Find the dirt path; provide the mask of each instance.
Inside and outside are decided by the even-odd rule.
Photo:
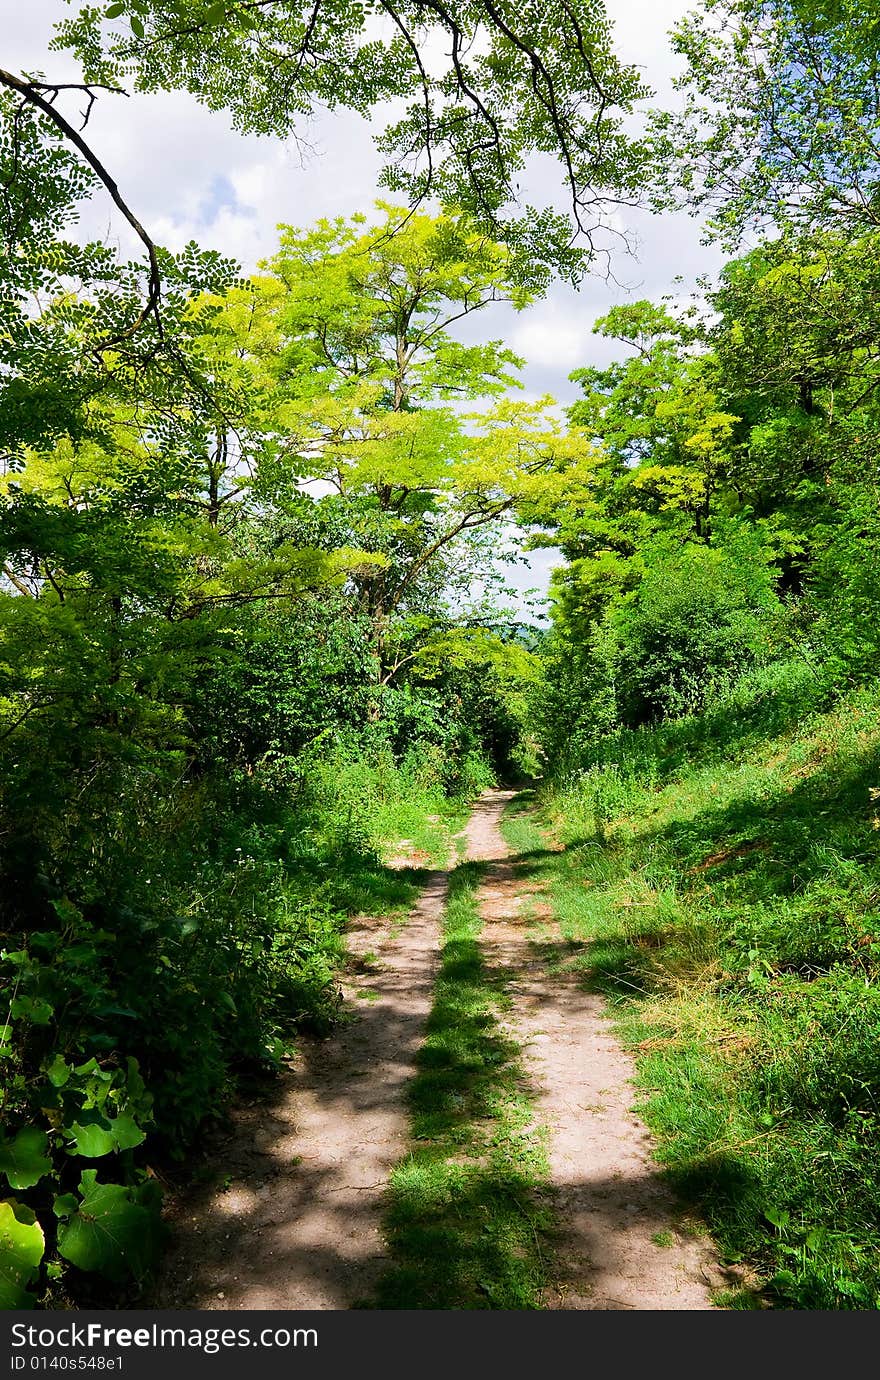
[[[224,1170],[225,1182],[184,1195],[172,1216],[173,1242],[156,1300],[156,1307],[242,1310],[265,1309],[346,1309],[370,1294],[385,1263],[380,1232],[384,1190],[392,1167],[406,1151],[408,1132],[405,1093],[430,1007],[448,874],[440,870],[430,874],[421,898],[405,924],[395,930],[385,921],[366,921],[347,935],[353,955],[378,954],[378,959],[346,994],[357,1017],[328,1040],[300,1040],[296,1064],[273,1089],[272,1102],[259,1101],[235,1111],[231,1131],[209,1148],[209,1154]]]
[[[156,1307],[223,1309],[344,1309],[369,1298],[387,1262],[381,1232],[384,1193],[392,1168],[408,1149],[408,1122],[405,1096],[431,1004],[448,872],[431,872],[420,900],[404,926],[369,919],[347,936],[353,956],[377,955],[346,994],[355,1017],[328,1040],[300,1040],[296,1064],[272,1089],[271,1098],[237,1108],[228,1131],[207,1147],[207,1182],[181,1195],[172,1212],[172,1244],[154,1302]],[[549,974],[543,949],[529,940],[521,906],[527,895],[498,827],[512,792],[491,791],[478,800],[466,831],[467,857],[490,864],[480,894],[486,962],[505,971],[513,1004],[509,1019],[535,1090],[536,1122],[548,1128],[554,1206],[562,1225],[559,1278],[546,1303],[550,1309],[709,1309],[711,1292],[721,1281],[707,1240],[682,1234],[675,1205],[651,1159],[648,1132],[630,1110],[632,1065],[612,1036],[598,996],[584,992],[573,974]]]
[[[559,1278],[546,1307],[569,1310],[709,1310],[712,1291],[725,1283],[708,1239],[681,1230],[681,1214],[651,1157],[649,1133],[631,1109],[633,1065],[613,1036],[599,995],[584,991],[575,973],[547,972],[547,952],[527,938],[528,925],[521,913],[525,893],[498,825],[512,792],[495,791],[485,794],[477,804],[467,829],[468,857],[491,863],[479,897],[484,924],[481,942],[488,964],[508,970],[512,1005],[508,1024],[523,1046],[525,1067],[536,1088],[536,1121],[549,1129],[549,1157],[555,1209],[561,1226]]]

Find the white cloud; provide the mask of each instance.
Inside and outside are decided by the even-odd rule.
[[[563,317],[554,313],[547,319],[543,319],[538,310],[534,310],[512,331],[511,344],[515,351],[526,358],[531,366],[569,371],[583,362],[589,330],[578,322]]]

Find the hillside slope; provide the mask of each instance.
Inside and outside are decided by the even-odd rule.
[[[535,876],[547,880],[552,906],[587,981],[607,992],[624,1039],[637,1055],[641,1105],[676,1187],[700,1209],[744,1285],[723,1301],[733,1307],[875,1308],[880,1294],[880,1180],[876,1156],[880,1084],[880,871],[877,798],[880,794],[880,694],[864,691],[829,710],[809,709],[810,687],[801,674],[787,670],[771,685],[704,716],[607,739],[577,775],[540,793],[537,812],[511,818],[508,835]]]

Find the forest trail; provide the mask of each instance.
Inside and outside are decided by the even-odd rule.
[[[386,1263],[381,1231],[384,1194],[391,1170],[408,1148],[408,1120],[405,1096],[431,1004],[448,871],[431,872],[418,901],[404,924],[364,916],[346,932],[349,952],[355,960],[371,957],[345,994],[354,1019],[340,1027],[331,1039],[300,1038],[294,1067],[283,1076],[270,1104],[260,1100],[235,1109],[229,1134],[210,1148],[226,1172],[226,1180],[183,1195],[173,1219],[174,1236],[157,1301],[159,1307],[240,1310],[267,1309],[347,1309],[370,1295]]]
[[[533,915],[549,910],[519,876],[499,824],[514,791],[487,792],[476,804],[467,828],[468,858],[487,860],[489,867],[478,897],[483,919],[481,946],[488,966],[502,974],[512,1003],[506,1023],[523,1049],[523,1061],[532,1087],[537,1123],[547,1128],[552,1202],[559,1226],[554,1288],[545,1300],[546,1308],[569,1310],[711,1310],[711,1294],[725,1283],[708,1237],[681,1231],[682,1215],[652,1158],[649,1132],[632,1110],[634,1064],[613,1036],[600,995],[584,990],[581,977],[565,967],[563,940],[536,939],[522,903],[531,901]]]
[[[269,1104],[260,1099],[236,1108],[230,1128],[208,1148],[213,1167],[226,1173],[182,1194],[172,1215],[173,1241],[156,1299],[158,1307],[220,1309],[344,1309],[370,1299],[387,1263],[381,1222],[390,1171],[408,1150],[407,1090],[430,1011],[449,872],[431,872],[418,902],[404,925],[363,918],[348,934],[349,950],[367,971],[345,993],[356,1016],[329,1040],[301,1039],[295,1066],[284,1075]],[[560,1225],[554,1285],[544,1302],[547,1309],[710,1309],[711,1290],[723,1283],[707,1238],[682,1233],[676,1205],[651,1159],[648,1131],[631,1110],[633,1065],[611,1034],[600,996],[584,991],[575,974],[551,962],[561,946],[536,940],[523,902],[534,904],[535,893],[520,876],[500,830],[501,817],[515,791],[492,790],[477,800],[466,829],[466,859],[488,865],[477,896],[483,919],[481,946],[487,966],[503,979],[512,1004],[505,1023],[521,1046],[538,1125],[547,1127],[552,1203]]]

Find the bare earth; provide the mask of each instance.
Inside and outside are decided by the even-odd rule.
[[[508,1021],[514,1036],[524,1045],[524,1059],[533,1088],[537,1123],[546,1127],[554,1206],[560,1223],[558,1280],[546,1303],[547,1308],[570,1310],[709,1310],[712,1292],[726,1282],[707,1236],[682,1228],[682,1217],[651,1156],[650,1134],[632,1110],[634,1065],[613,1037],[599,994],[585,992],[575,974],[561,970],[548,977],[546,945],[527,939],[528,920],[520,913],[525,894],[499,828],[501,815],[513,792],[488,792],[477,803],[467,829],[468,856],[491,862],[480,896],[484,924],[482,943],[487,964],[507,970],[512,1007]]]
[[[405,925],[394,930],[387,921],[365,921],[348,933],[351,954],[379,956],[345,993],[354,1018],[328,1040],[301,1040],[295,1065],[272,1090],[272,1099],[237,1107],[229,1130],[208,1147],[208,1162],[222,1177],[182,1193],[171,1209],[172,1244],[155,1298],[155,1307],[222,1309],[345,1309],[370,1297],[386,1263],[381,1228],[384,1193],[391,1169],[407,1150],[406,1092],[431,1004],[448,873],[431,872],[422,897]],[[467,829],[467,858],[491,863],[480,894],[486,961],[507,970],[513,1004],[509,1019],[534,1087],[537,1123],[547,1127],[554,1203],[561,1225],[558,1279],[545,1304],[549,1309],[707,1310],[722,1279],[708,1238],[681,1230],[681,1216],[651,1159],[648,1132],[631,1110],[633,1065],[611,1035],[600,997],[583,991],[573,973],[546,973],[546,951],[527,937],[528,921],[520,912],[526,893],[500,833],[500,817],[513,792],[491,791],[478,800]]]
[[[294,1068],[284,1076],[269,1107],[261,1101],[235,1111],[231,1135],[212,1148],[218,1166],[231,1177],[230,1185],[183,1196],[172,1217],[174,1240],[157,1301],[159,1307],[243,1310],[266,1309],[346,1309],[371,1294],[385,1263],[380,1229],[384,1190],[392,1167],[407,1152],[408,1134],[405,1095],[431,1001],[448,874],[432,872],[416,908],[397,933],[384,921],[366,921],[348,934],[350,952],[378,954],[378,963],[346,993],[356,1018],[328,1040],[302,1039]]]

